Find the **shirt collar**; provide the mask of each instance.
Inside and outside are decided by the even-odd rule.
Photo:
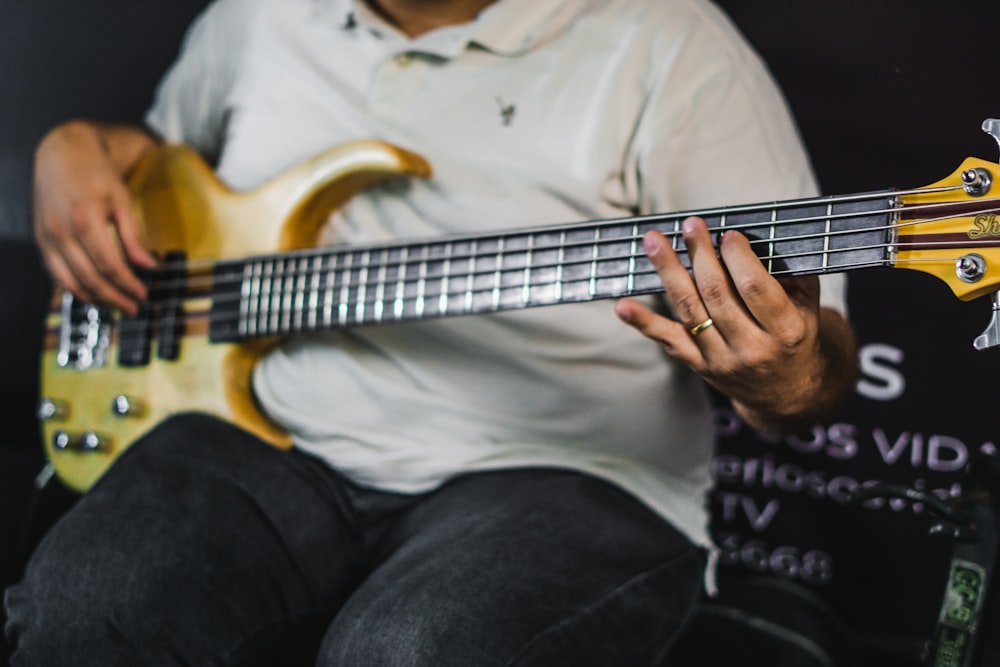
[[[482,11],[476,19],[464,25],[450,26],[425,34],[414,40],[410,40],[379,16],[362,0],[329,0],[336,25],[346,30],[364,26],[383,36],[389,36],[407,43],[408,49],[429,53],[446,58],[456,57],[470,45],[475,45],[501,56],[516,56],[531,50],[539,41],[562,31],[588,8],[591,3],[586,0],[499,0]]]

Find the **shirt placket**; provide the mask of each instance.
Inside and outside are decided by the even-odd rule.
[[[410,50],[402,44],[399,49],[390,52],[377,67],[368,100],[367,111],[374,116],[386,120],[403,120],[411,117],[429,68],[427,56]]]

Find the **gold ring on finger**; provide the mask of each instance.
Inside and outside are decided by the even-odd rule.
[[[715,324],[713,320],[710,316],[709,318],[689,329],[689,331],[692,337],[696,337],[701,333]]]

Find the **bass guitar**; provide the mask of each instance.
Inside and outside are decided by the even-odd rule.
[[[883,267],[913,269],[938,276],[964,301],[995,291],[1000,273],[1000,203],[994,184],[1000,165],[969,157],[949,177],[926,187],[603,220],[521,230],[357,246],[315,246],[328,215],[360,191],[388,177],[429,176],[431,167],[418,155],[385,143],[368,141],[339,146],[296,167],[257,190],[238,194],[225,187],[195,152],[181,145],[164,145],[143,160],[128,181],[148,246],[162,261],[145,275],[150,296],[137,315],[129,316],[57,292],[49,315],[41,371],[42,400],[39,407],[45,450],[56,473],[71,488],[85,491],[134,440],[172,413],[198,409],[226,419],[280,447],[290,446],[290,437],[258,411],[249,379],[260,356],[284,336],[304,332],[474,314],[653,293],[663,288],[642,250],[641,238],[649,229],[661,230],[687,262],[679,228],[689,214],[704,217],[715,236],[734,228],[746,235],[770,274],[817,274]],[[1000,344],[1000,298],[994,296],[994,320],[975,345],[979,349]],[[987,120],[983,128],[1000,141],[1000,120]]]

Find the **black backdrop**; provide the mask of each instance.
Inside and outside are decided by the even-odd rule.
[[[764,572],[801,581],[830,600],[852,627],[898,656],[914,655],[914,640],[926,637],[934,626],[944,587],[951,543],[926,536],[932,521],[923,505],[900,500],[859,507],[845,503],[846,491],[861,483],[886,480],[955,497],[969,488],[965,467],[974,451],[993,448],[998,436],[995,416],[1000,349],[976,353],[971,344],[989,322],[989,302],[960,303],[943,283],[925,274],[901,270],[880,270],[850,275],[849,307],[859,337],[862,376],[848,404],[835,417],[806,434],[776,442],[747,431],[721,403],[719,451],[714,469],[718,487],[712,499],[714,534],[724,550],[721,583],[739,573]],[[765,58],[789,98],[825,193],[836,194],[932,184],[953,172],[967,155],[998,161],[998,144],[979,128],[986,117],[1000,117],[1000,75],[991,71],[1000,20],[1000,4],[914,0],[826,0],[803,3],[721,1]]]
[[[799,581],[829,601],[854,629],[906,663],[933,626],[944,584],[949,542],[927,538],[927,509],[906,501],[859,508],[844,503],[845,492],[858,483],[882,479],[957,495],[968,486],[964,469],[970,453],[997,441],[993,419],[1000,351],[973,352],[971,343],[989,321],[987,303],[962,304],[936,279],[910,271],[887,270],[853,274],[850,283],[850,307],[861,345],[862,376],[854,396],[835,417],[805,435],[774,441],[747,431],[721,402],[718,409],[719,451],[714,468],[718,485],[712,498],[713,530],[723,550],[720,585],[746,572]],[[996,161],[998,146],[978,129],[984,117],[1000,116],[1000,77],[995,70],[1000,3],[927,0],[816,0],[806,3],[720,1],[765,57],[789,98],[826,194],[926,185],[947,176],[969,154]],[[24,290],[26,274],[38,278],[28,239],[30,155],[41,133],[55,121],[78,115],[125,121],[140,119],[156,79],[174,54],[183,29],[205,0],[154,2],[36,0],[6,5],[0,35],[0,227],[5,312],[38,317],[37,297],[45,288]],[[36,395],[34,328],[8,327],[0,338],[0,391],[7,428],[0,465],[0,564],[5,584],[19,568],[16,523],[25,510],[31,474],[40,460],[30,411]]]

